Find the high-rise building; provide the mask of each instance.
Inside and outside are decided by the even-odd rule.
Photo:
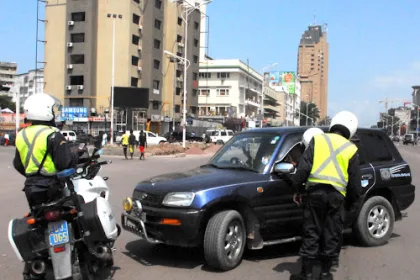
[[[146,113],[148,118],[152,119],[152,128],[157,132],[162,133],[162,122],[173,103],[166,103],[172,98],[174,85],[174,72],[164,53],[165,48],[183,57],[182,45],[185,37],[182,26],[178,26],[180,13],[184,9],[181,3],[161,0],[144,1],[138,0],[128,1],[112,0],[102,1],[98,0],[84,1],[54,0],[46,4],[45,47],[45,91],[61,99],[65,106],[95,108],[97,113],[102,114],[111,104],[112,66],[112,58],[115,57],[114,78],[114,87],[136,87],[149,89],[149,107]],[[196,10],[189,15],[188,44],[188,60],[192,61],[188,71],[187,99],[190,111],[195,111],[197,107],[197,97],[194,98],[193,83],[194,77],[193,73],[198,73],[198,66],[200,31],[200,11]],[[115,124],[120,122],[116,115],[114,115]],[[115,48],[113,44],[114,40],[113,31],[115,27]],[[181,80],[176,87],[183,88]]]
[[[300,41],[298,53],[298,57],[297,70],[299,79],[301,83],[301,100],[305,102],[314,102],[320,110],[320,116],[322,120],[327,115],[328,101],[328,54],[329,46],[327,40],[327,32],[325,26],[324,28],[320,25],[312,25],[304,32]]]
[[[44,92],[44,73],[43,69],[39,69],[35,70],[30,70],[26,73],[22,73],[15,76],[15,92],[20,99],[20,104],[23,105],[26,99],[31,95]]]
[[[6,94],[10,96],[12,94],[10,90],[13,88],[17,71],[17,63],[11,62],[0,62],[0,95],[6,95]]]

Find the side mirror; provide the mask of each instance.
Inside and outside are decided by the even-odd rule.
[[[276,173],[287,174],[293,173],[295,171],[295,167],[290,163],[286,163],[283,162],[275,164],[274,168],[274,172]]]

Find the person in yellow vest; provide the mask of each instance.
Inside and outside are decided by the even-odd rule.
[[[299,205],[302,200],[299,189],[306,182],[306,195],[303,202],[304,212],[302,243],[299,253],[302,259],[302,268],[299,274],[292,275],[289,279],[302,279],[306,280],[315,279],[312,273],[313,264],[317,259],[321,260],[321,280],[334,279],[330,271],[333,260],[337,258],[340,252],[339,246],[342,236],[344,213],[344,208],[352,208],[358,205],[361,192],[361,179],[357,146],[348,140],[357,132],[358,120],[352,112],[342,111],[333,117],[328,133],[314,135],[301,158],[295,174],[291,178],[295,193],[293,201]]]
[[[74,167],[77,163],[76,155],[73,155],[65,138],[55,126],[54,106],[59,106],[55,99],[46,93],[33,94],[25,100],[24,106],[25,122],[31,122],[31,125],[21,130],[16,137],[16,148],[15,157],[13,161],[14,168],[21,174],[26,177],[24,189],[30,208],[37,205],[53,200],[61,196],[61,185],[56,176],[57,173],[63,170]]]
[[[126,129],[125,131],[124,129],[123,134],[121,138],[121,143],[123,148],[123,152],[126,160],[127,158],[128,160],[127,154],[127,150],[129,143],[129,136],[126,132]]]

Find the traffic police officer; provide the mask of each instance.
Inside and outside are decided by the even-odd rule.
[[[77,162],[77,157],[73,155],[64,137],[55,126],[55,121],[54,108],[60,104],[48,94],[42,93],[32,95],[26,99],[24,105],[25,121],[31,122],[31,125],[25,128],[18,133],[16,137],[16,151],[13,163],[16,170],[21,174],[26,177],[24,190],[30,207],[38,205],[42,203],[50,201],[61,195],[60,184],[55,175],[58,172],[68,168],[74,167]]]
[[[302,200],[297,198],[300,186],[306,182],[306,198],[304,202],[304,217],[302,245],[299,254],[302,258],[302,269],[300,274],[291,276],[291,279],[304,279],[309,280],[314,279],[312,272],[314,262],[319,256],[322,266],[321,279],[334,279],[330,272],[333,260],[338,257],[339,251],[338,247],[342,238],[344,207],[351,208],[359,201],[361,188],[360,173],[357,147],[348,140],[355,134],[358,124],[356,116],[350,112],[342,111],[333,118],[328,133],[315,135],[310,142],[300,161],[295,175],[291,178],[295,191],[294,201]]]

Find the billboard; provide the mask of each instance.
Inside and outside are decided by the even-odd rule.
[[[276,71],[277,72],[270,72],[269,75],[269,85],[272,86],[279,86],[281,85],[280,76],[280,72]]]
[[[281,84],[287,88],[288,88],[289,94],[295,94],[295,72],[291,71],[283,71],[285,72],[281,72]]]
[[[397,117],[402,123],[409,124],[411,119],[411,110],[405,110],[397,109],[393,112],[395,112],[395,117]]]
[[[83,118],[88,118],[89,112],[87,107],[62,107],[61,116],[62,121],[67,120],[71,120]]]
[[[125,108],[138,108],[149,109],[149,88],[122,87],[114,87],[114,107]]]

